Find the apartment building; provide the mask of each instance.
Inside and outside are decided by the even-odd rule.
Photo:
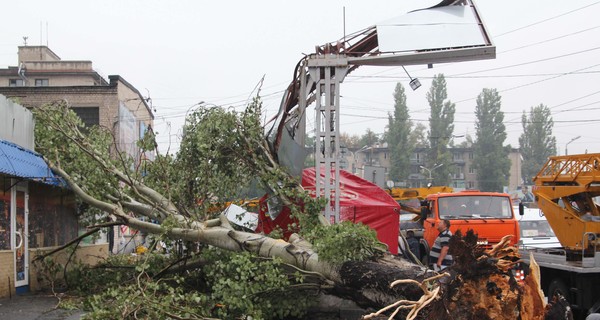
[[[389,150],[386,143],[382,143],[348,152],[345,162],[350,164],[347,169],[364,178],[385,188],[389,179],[388,174],[391,166]],[[455,190],[472,189],[478,189],[477,172],[473,165],[473,149],[470,147],[452,147],[448,149],[452,155],[450,174],[451,185]],[[407,187],[425,187],[429,181],[429,176],[427,171],[422,168],[428,166],[428,157],[429,148],[415,148],[410,158],[411,167],[409,175],[400,181],[393,181],[396,186]],[[520,170],[522,166],[522,158],[518,149],[512,148],[509,157],[511,161],[510,175],[508,181],[507,191],[516,190],[522,183],[520,176]]]

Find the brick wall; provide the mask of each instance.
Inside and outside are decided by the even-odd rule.
[[[15,294],[14,278],[14,253],[10,250],[0,251],[0,298],[5,298]],[[77,261],[89,265],[94,265],[108,256],[108,244],[99,244],[97,245],[84,245],[79,247],[71,263]],[[39,254],[54,249],[52,248],[44,248],[40,249],[30,249],[29,278],[30,291],[50,290],[49,284],[41,279],[39,271],[40,267],[39,263],[32,263],[33,259]],[[69,254],[67,249],[58,253],[53,256],[54,261],[62,265],[66,263]],[[58,275],[62,280],[62,271]]]
[[[8,297],[15,294],[14,283],[14,252],[11,250],[4,250],[0,252],[0,298]]]
[[[108,244],[98,244],[96,245],[83,245],[79,247],[71,261],[69,267],[72,267],[74,262],[80,262],[87,265],[94,265],[106,258],[108,255]],[[50,290],[49,282],[43,280],[43,277],[40,273],[40,262],[32,263],[33,259],[39,254],[50,251],[55,248],[44,248],[40,249],[30,249],[30,267],[29,271],[30,279],[30,291]],[[61,265],[65,265],[70,254],[68,250],[64,250],[58,253],[57,253],[52,256],[55,262]],[[62,271],[58,273],[58,278],[62,280],[63,279],[63,275]]]

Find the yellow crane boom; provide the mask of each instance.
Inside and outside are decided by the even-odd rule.
[[[535,177],[533,190],[536,200],[554,231],[558,239],[568,252],[575,253],[579,252],[585,255],[597,251],[600,246],[600,207],[593,199],[600,196],[600,153],[587,154],[556,156],[550,158]]]

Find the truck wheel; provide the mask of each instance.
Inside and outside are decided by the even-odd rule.
[[[561,294],[567,301],[570,301],[569,293],[569,289],[568,288],[562,280],[558,279],[554,279],[550,284],[548,288],[548,296],[549,302],[557,292]]]

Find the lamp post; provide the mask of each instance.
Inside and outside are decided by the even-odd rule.
[[[196,103],[189,107],[187,111],[186,112],[184,120],[184,125],[187,121],[188,113],[195,107],[203,105],[205,102],[206,101],[201,101],[197,103]]]
[[[358,153],[362,152],[370,146],[366,145],[353,153],[354,157],[354,166],[357,167],[358,167]],[[357,168],[355,169],[362,170],[363,170],[363,168]],[[362,175],[359,176],[364,177],[364,170]],[[356,174],[355,170],[353,170],[353,173]],[[364,166],[364,162],[360,163]]]
[[[567,149],[569,144],[578,139],[582,137],[580,136],[578,136],[573,138],[568,142],[566,143],[565,148],[565,155],[568,155],[568,149]]]
[[[434,164],[434,166],[430,169],[424,166],[419,166],[422,170],[426,170],[428,172],[429,176],[428,180],[429,180],[428,186],[431,186],[433,181],[432,172],[436,169],[444,165],[443,164],[443,163],[439,164]]]

